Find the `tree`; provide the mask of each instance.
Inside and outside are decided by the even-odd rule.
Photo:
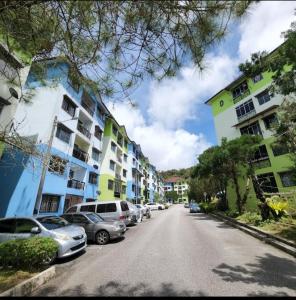
[[[7,46],[9,50],[23,53],[29,59],[38,60],[61,56],[67,58],[73,68],[73,74],[79,82],[91,78],[94,88],[99,89],[101,94],[120,100],[127,97],[133,88],[137,86],[145,76],[161,79],[167,76],[173,76],[188,58],[202,70],[204,55],[208,49],[224,37],[229,21],[233,18],[237,18],[243,15],[252,1],[158,1],[154,0],[146,1],[57,1],[49,0],[45,1],[37,0],[19,1],[12,0],[0,2],[0,25],[1,39]]]
[[[165,198],[168,200],[172,200],[173,204],[174,203],[178,202],[178,195],[176,191],[166,191],[165,194]]]

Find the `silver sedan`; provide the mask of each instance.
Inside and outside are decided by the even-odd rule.
[[[91,240],[95,242],[100,245],[108,244],[109,240],[118,238],[123,236],[126,230],[126,225],[121,221],[107,221],[105,220],[97,214],[92,212],[79,212],[77,213],[71,213],[63,214],[61,217],[65,219],[70,223],[84,227],[87,235],[88,240]]]

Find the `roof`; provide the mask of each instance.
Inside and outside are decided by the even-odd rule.
[[[173,183],[183,180],[182,178],[177,176],[173,176],[173,177],[168,178],[164,180],[164,182],[169,183]]]

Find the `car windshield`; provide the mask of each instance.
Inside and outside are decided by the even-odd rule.
[[[91,214],[87,214],[87,217],[92,221],[95,223],[98,223],[104,221],[104,219],[98,215],[97,214],[89,213]]]
[[[39,217],[41,218],[37,218],[37,219],[46,229],[51,230],[60,228],[71,225],[70,223],[63,218],[59,217]]]

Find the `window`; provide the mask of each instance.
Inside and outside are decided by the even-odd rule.
[[[99,119],[104,120],[104,113],[102,109],[98,104],[97,107],[97,115]]]
[[[132,188],[132,192],[135,192],[135,185],[133,183]]]
[[[68,194],[67,194],[65,198],[64,209],[63,211],[72,212],[76,212],[76,207],[71,207],[73,206],[75,205],[83,202],[83,198],[79,196]],[[69,210],[67,209],[70,208],[70,207],[72,208]]]
[[[115,211],[117,211],[116,204],[114,203],[107,203],[105,204],[98,204],[97,207],[97,211],[95,212],[99,213],[117,212]]]
[[[113,142],[111,142],[111,149],[114,153],[116,150],[116,144]]]
[[[87,218],[82,215],[73,215],[72,218],[73,221],[71,222],[76,223],[88,223],[88,222]]]
[[[256,83],[263,79],[263,77],[261,73],[257,75],[255,75],[252,79],[255,84]]]
[[[0,223],[0,233],[14,233],[15,231],[16,222],[15,219],[7,219],[5,220],[1,220]]]
[[[112,180],[108,180],[108,188],[109,190],[113,190],[113,188],[114,182]]]
[[[245,102],[237,107],[236,108],[236,112],[238,119],[239,119],[248,114],[252,112],[255,112],[255,108],[252,100],[249,100]]]
[[[89,183],[93,184],[97,184],[98,183],[97,178],[98,180],[98,174],[91,172],[89,174]]]
[[[67,160],[64,160],[58,156],[52,155],[50,160],[48,170],[51,172],[55,173],[59,175],[63,175],[65,171],[66,163],[67,165]]]
[[[127,170],[123,169],[123,177],[126,177],[127,175]]]
[[[124,157],[124,161],[127,162],[127,157],[129,157],[125,154],[123,155]]]
[[[101,130],[99,126],[96,125],[95,127],[95,131],[94,135],[97,139],[101,140],[102,139],[102,135],[103,131]]]
[[[248,86],[246,81],[243,82],[235,88],[232,91],[233,99],[234,99],[242,95],[248,90]]]
[[[121,188],[122,192],[122,194],[126,194],[126,186],[124,184]]]
[[[119,133],[118,135],[117,142],[122,148],[123,142],[123,138]]]
[[[271,98],[269,94],[269,92],[267,89],[265,90],[261,93],[256,96],[257,100],[258,98],[258,103],[261,105],[269,101],[270,101]]]
[[[15,233],[31,233],[31,229],[34,227],[38,227],[38,226],[34,221],[27,219],[17,219],[16,228],[16,229]]]
[[[121,210],[124,211],[128,211],[129,209],[128,204],[126,202],[122,201],[120,202]]]
[[[115,170],[115,162],[111,160],[110,159],[110,163],[109,167],[111,170]]]
[[[252,123],[252,124],[241,128],[240,130],[242,135],[244,134],[257,135],[262,135],[262,132],[259,124],[257,120],[256,122]]]
[[[295,186],[296,184],[296,179],[294,174],[294,177],[292,172],[282,172],[284,173],[279,173],[282,183],[284,187],[288,187]]]
[[[117,210],[116,203],[110,203],[106,204],[106,212],[116,212]]]
[[[54,212],[58,212],[59,204],[60,200],[60,196],[53,195],[49,195],[46,194],[42,195],[42,200],[40,208],[40,213]]]
[[[277,193],[278,191],[278,190],[275,178],[273,174],[274,173],[266,173],[257,176],[258,181],[262,189],[265,193]]]
[[[255,153],[254,156],[254,160],[257,160],[264,159],[268,158],[268,155],[267,150],[265,145],[261,145]]]
[[[77,106],[73,103],[73,101],[67,96],[65,94],[63,100],[62,105],[62,109],[67,112],[67,113],[73,117],[75,116],[75,111]]]
[[[56,137],[68,144],[69,144],[72,131],[62,124],[60,122],[57,126]]]
[[[92,148],[92,159],[98,162],[99,162],[100,158],[100,151],[95,148]]]
[[[127,148],[128,148],[128,144],[127,140],[124,140],[124,147]]]
[[[132,161],[133,163],[134,166],[136,163],[136,159],[134,157]]]
[[[118,131],[114,124],[112,126],[112,132],[116,137],[118,132]]]
[[[80,207],[80,211],[83,212],[95,212],[96,205],[95,204],[93,205],[83,205]]]
[[[73,213],[77,211],[77,207],[71,207],[71,208],[67,210],[67,213]],[[65,208],[64,211],[66,211],[66,210]]]
[[[272,143],[271,148],[273,152],[274,156],[278,156],[283,155],[289,153],[289,151],[286,145],[282,144],[273,144]]]
[[[96,200],[97,199],[88,198],[87,197],[86,202],[95,202]]]
[[[278,123],[278,121],[277,117],[275,113],[274,113],[270,115],[269,115],[264,118],[263,119],[266,129],[270,129],[273,125]]]

